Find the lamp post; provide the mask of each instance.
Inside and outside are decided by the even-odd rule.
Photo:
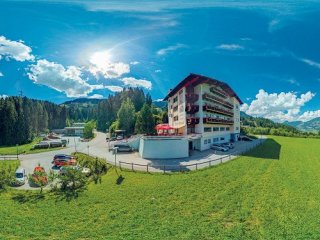
[[[20,145],[16,144],[16,150],[17,160],[18,158],[19,153],[18,146]]]
[[[117,155],[118,147],[113,147],[113,153],[115,157],[115,168],[117,175],[118,175],[117,169],[116,166],[117,168],[116,162],[117,158],[116,160]]]
[[[74,139],[74,144],[75,152],[77,152],[76,145],[75,135],[73,139]]]
[[[88,155],[89,157],[89,145],[87,145]]]

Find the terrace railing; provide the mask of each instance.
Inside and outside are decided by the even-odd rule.
[[[149,172],[161,172],[165,173],[174,172],[184,172],[196,170],[204,168],[209,167],[226,162],[232,160],[256,147],[264,142],[264,141],[265,140],[261,139],[260,140],[249,146],[243,150],[241,151],[233,152],[232,154],[226,155],[216,159],[211,159],[206,161],[189,164],[183,164],[185,165],[177,164],[140,164],[131,162],[119,161],[117,166],[122,170],[138,171]]]

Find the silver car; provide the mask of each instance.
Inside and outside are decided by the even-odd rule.
[[[217,145],[213,145],[212,144],[211,149],[219,151],[226,152],[230,149],[229,148]]]
[[[19,186],[23,185],[25,184],[26,176],[25,169],[21,168],[18,168],[15,173],[15,184]]]

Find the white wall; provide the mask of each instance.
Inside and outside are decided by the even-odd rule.
[[[152,159],[165,159],[180,158],[184,158],[189,156],[188,143],[188,139],[186,138],[146,138],[142,137],[140,140],[139,152],[141,157],[143,158]]]
[[[223,143],[230,142],[231,138],[231,134],[229,132],[225,132],[225,133],[216,134],[212,135],[208,135],[205,137],[203,137],[199,140],[201,140],[201,151],[205,150],[210,149],[211,145],[214,144],[219,144]],[[213,142],[214,137],[220,139],[217,142]],[[221,138],[224,138],[224,140],[221,140]],[[205,145],[205,141],[207,142]],[[207,141],[210,140],[209,142]]]

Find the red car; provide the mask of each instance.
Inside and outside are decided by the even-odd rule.
[[[75,157],[71,156],[67,156],[69,157],[62,157],[54,158],[53,165],[57,167],[66,166],[71,166],[76,165],[76,161]]]

